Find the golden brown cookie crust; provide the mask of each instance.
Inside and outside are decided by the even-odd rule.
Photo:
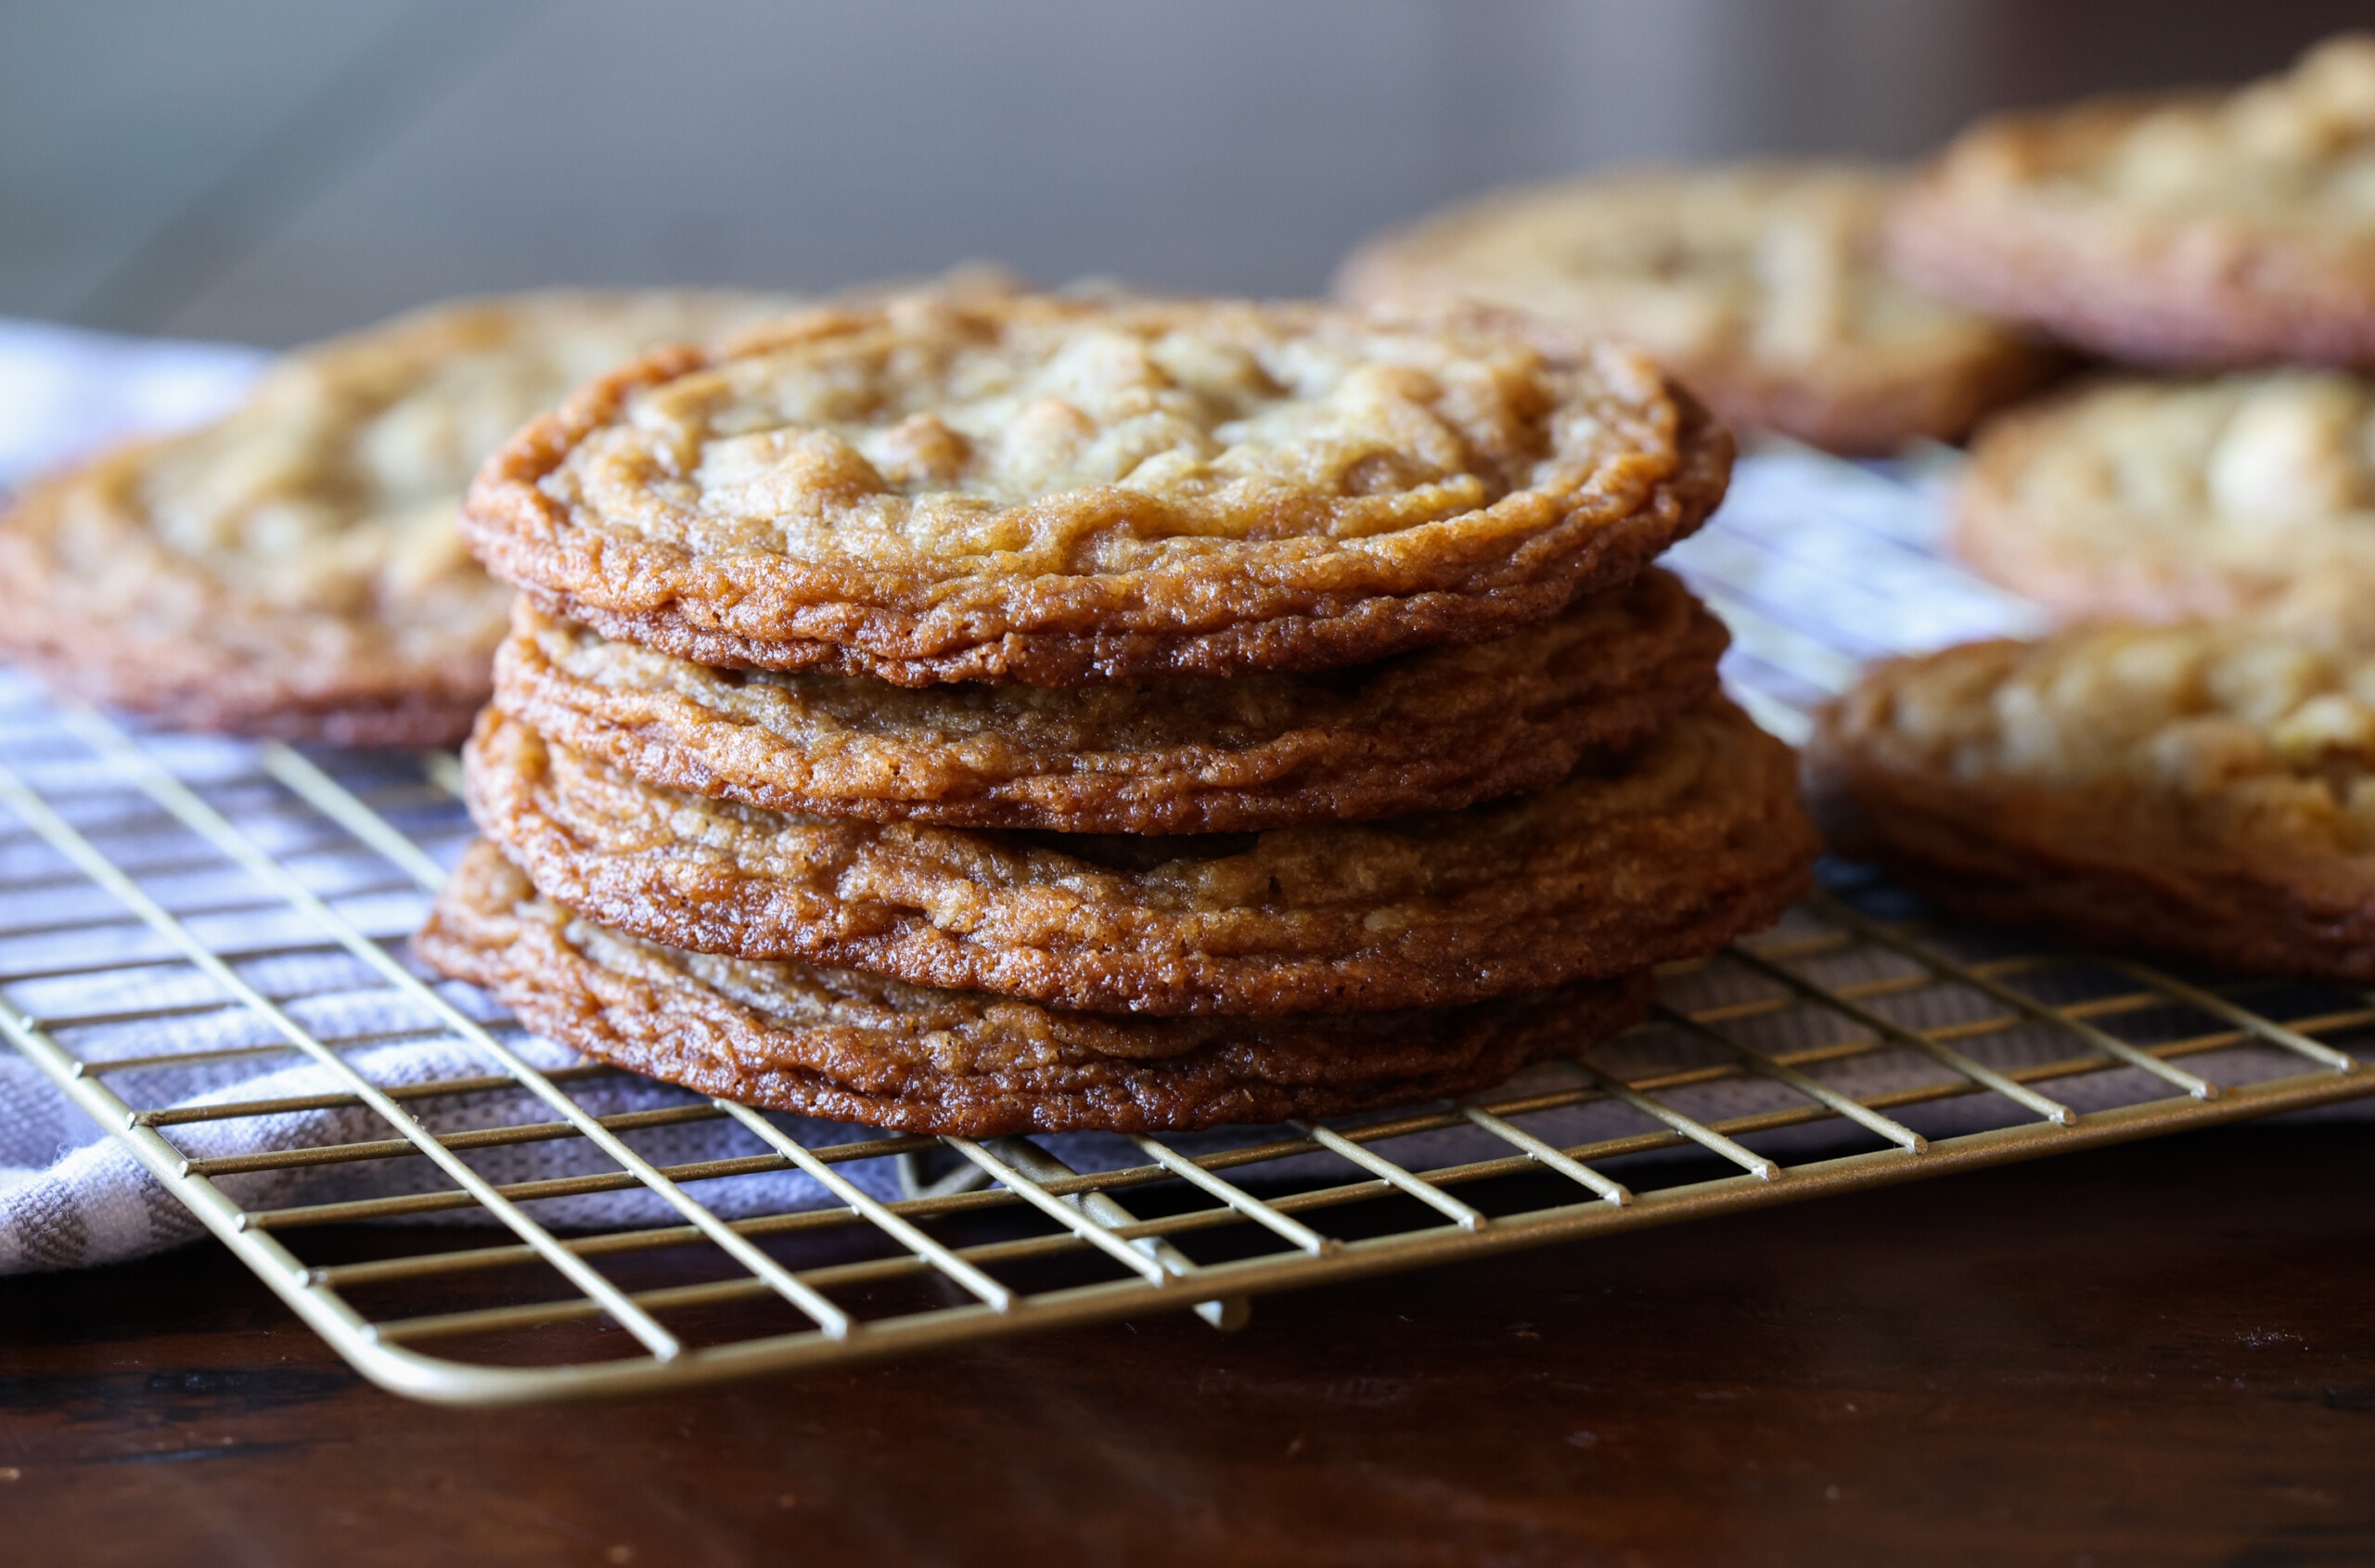
[[[451,517],[479,460],[524,419],[597,370],[663,343],[712,333],[788,307],[783,298],[677,292],[584,293],[558,291],[434,306],[291,354],[268,370],[244,406],[198,432],[131,443],[31,488],[0,522],[0,649],[63,689],[187,727],[353,744],[451,744],[488,694],[490,657],[505,628],[511,593],[489,580],[463,548]]]
[[[2292,72],[2226,94],[2110,100],[1984,122],[1958,137],[1909,187],[1890,222],[1891,256],[1910,278],[1982,310],[2026,323],[2115,358],[2153,365],[2228,366],[2282,361],[2342,366],[2375,364],[2375,212],[2363,194],[2375,176],[2375,37],[2347,34],[2309,52]]]
[[[1576,1054],[1640,1020],[1654,992],[1647,973],[1574,984],[1464,1009],[1265,1019],[1123,1019],[1061,1012],[1009,998],[923,989],[850,971],[687,954],[604,930],[537,897],[526,879],[483,842],[465,855],[415,944],[444,973],[488,989],[539,1034],[615,1065],[744,1103],[903,1131],[973,1137],[1089,1129],[1142,1134],[1346,1113],[1487,1088],[1535,1058]]]
[[[1674,577],[1653,569],[1625,588],[1587,598],[1559,619],[1495,643],[1431,649],[1332,675],[1170,678],[1062,688],[962,684],[913,689],[837,675],[713,671],[547,618],[523,602],[496,663],[496,703],[509,716],[551,739],[648,782],[776,811],[873,821],[1095,833],[1213,833],[1443,811],[1558,782],[1587,750],[1640,740],[1714,689],[1725,629]]]
[[[1880,863],[1947,907],[1982,919],[2028,924],[2102,946],[2176,954],[2227,969],[2375,980],[2375,656],[2362,638],[2263,619],[2154,628],[2104,627],[2035,642],[1992,641],[1879,665],[1821,720],[1806,754],[1811,796],[1834,849]]]
[[[1888,455],[1914,439],[1958,440],[1982,415],[2040,384],[2059,370],[2061,358],[2037,341],[1898,282],[1881,257],[1883,215],[1897,181],[1891,172],[1851,163],[1766,162],[1701,168],[1648,169],[1508,189],[1454,208],[1363,245],[1339,269],[1337,293],[1352,302],[1390,312],[1466,302],[1527,312],[1561,331],[1632,342],[1655,355],[1738,429],[1775,431],[1845,455]]]
[[[2106,379],[2006,414],[1987,426],[1975,443],[1958,494],[1953,537],[1956,550],[1985,575],[2073,619],[2171,620],[2231,613],[2341,578],[2375,589],[2375,381],[2343,373],[2291,370],[2239,373],[2204,380]]]
[[[524,431],[482,469],[464,513],[471,547],[548,612],[700,664],[869,675],[906,686],[972,679],[1038,684],[1335,668],[1432,645],[1486,640],[1558,615],[1579,594],[1621,585],[1713,510],[1729,476],[1730,438],[1640,357],[1606,348],[1555,358],[1489,325],[1391,326],[1303,304],[1023,299],[997,302],[910,299],[875,309],[815,311],[710,353],[665,353],[596,382]]]
[[[469,802],[481,829],[552,900],[612,928],[689,950],[834,964],[949,989],[993,991],[1089,1011],[1274,1013],[1441,1007],[1703,955],[1775,918],[1804,888],[1817,844],[1798,801],[1793,754],[1717,696],[1629,753],[1595,754],[1552,789],[1451,814],[1208,839],[1014,834],[793,817],[647,785],[554,744],[489,709],[469,750]]]

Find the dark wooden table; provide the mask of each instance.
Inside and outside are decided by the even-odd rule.
[[[207,1245],[135,1267],[0,1282],[0,1562],[53,1564],[974,1562],[1965,1562],[2311,1564],[2375,1562],[2375,1129],[2298,1122],[2246,1126],[1258,1303],[1249,1329],[1225,1336],[1183,1315],[1002,1343],[959,1354],[643,1403],[503,1412],[441,1411],[365,1385],[226,1255]]]

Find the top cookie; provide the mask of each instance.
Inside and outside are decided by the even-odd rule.
[[[1960,136],[1910,188],[1891,224],[1894,257],[1910,276],[1983,309],[2039,325],[2080,345],[2141,363],[2222,365],[2283,360],[2341,365],[2375,363],[2375,35],[2347,35],[2311,50],[2290,73],[2229,93],[2106,101],[1986,122]]]
[[[1878,858],[1947,906],[1984,918],[2045,925],[2090,942],[2180,953],[2224,967],[2375,980],[2375,642],[2362,605],[2354,618],[2265,615],[2155,628],[2110,626],[2031,642],[1992,641],[1881,664],[1819,724],[1806,753],[1811,795],[1829,839],[1843,853]]]
[[[439,305],[290,354],[270,368],[242,407],[201,431],[129,444],[29,490],[0,525],[0,649],[71,691],[191,727],[359,744],[442,744],[459,740],[489,690],[491,655],[506,628],[510,593],[489,580],[461,546],[453,515],[473,469],[520,423],[589,376],[662,343],[702,338],[789,307],[783,298],[689,292],[553,292]]]
[[[2241,372],[2209,380],[2108,379],[2009,413],[1982,431],[1958,497],[1954,543],[1982,572],[2073,618],[2163,620],[2227,613],[2271,599],[2347,583],[2375,589],[2375,381],[2334,371]]]
[[[1276,303],[912,299],[792,317],[714,352],[665,353],[596,382],[512,440],[482,470],[464,511],[465,533],[483,560],[552,614],[707,665],[860,674],[911,686],[962,678],[1066,686],[1091,679],[1337,667],[1425,645],[1485,640],[1557,615],[1577,594],[1620,584],[1714,508],[1729,473],[1729,437],[1638,356],[1603,348],[1554,356],[1480,324],[1393,327],[1323,308]]]
[[[2056,367],[2055,355],[2000,327],[1897,282],[1879,260],[1881,217],[1896,182],[1888,174],[1850,165],[1769,163],[1699,170],[1652,170],[1514,189],[1453,209],[1364,246],[1340,270],[1338,291],[1354,302],[1395,309],[1460,299],[1521,309],[1586,335],[1630,341],[1658,356],[1732,425],[1779,431],[1841,453],[1891,453],[1914,437],[1958,439],[1981,414],[2039,382]]]

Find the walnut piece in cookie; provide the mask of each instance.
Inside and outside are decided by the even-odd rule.
[[[522,422],[586,378],[662,344],[697,340],[790,308],[785,297],[674,291],[597,293],[559,291],[436,305],[288,355],[268,370],[242,407],[192,433],[135,443],[30,488],[0,521],[0,649],[59,688],[187,727],[358,744],[453,744],[489,693],[491,655],[506,626],[511,591],[489,579],[461,545],[454,514],[477,465]]]
[[[1024,298],[998,301],[918,298],[793,317],[710,352],[666,353],[595,383],[512,440],[481,471],[464,511],[465,534],[488,566],[553,615],[704,665],[864,675],[910,687],[962,679],[1038,684],[1335,668],[1427,646],[1486,640],[1557,616],[1578,594],[1620,585],[1714,508],[1728,476],[1730,439],[1639,356],[1603,348],[1551,354],[1486,323],[1398,326],[1305,304]]]
[[[2170,620],[2227,613],[2293,596],[2331,594],[2347,583],[2375,594],[2375,380],[2342,372],[2281,369],[2189,380],[2108,379],[2009,412],[1982,430],[1961,484],[1952,534],[1956,550],[1984,574],[2074,619]]]
[[[545,616],[523,600],[497,661],[496,702],[504,713],[551,739],[651,784],[783,812],[876,821],[1094,833],[1213,833],[1443,811],[1558,782],[1588,749],[1639,741],[1714,689],[1723,626],[1675,578],[1654,568],[1625,588],[1585,598],[1560,618],[1491,643],[1427,649],[1327,675],[1163,677],[1059,688],[962,682],[914,688],[832,674],[716,671]]]
[[[2033,325],[2110,357],[2152,365],[2221,366],[2283,361],[2338,366],[2375,366],[2375,34],[2347,34],[2311,49],[2289,73],[2227,92],[2107,100],[1986,121],[1963,134],[1918,177],[1891,218],[1892,255],[1908,277],[1976,308]]]
[[[1160,1132],[1348,1113],[1489,1088],[1533,1059],[1580,1054],[1644,1017],[1654,991],[1646,972],[1536,991],[1459,1009],[1263,1018],[1119,1018],[1071,1013],[1002,996],[930,989],[795,961],[758,962],[684,952],[607,930],[538,897],[526,878],[482,842],[465,854],[415,943],[425,959],[450,976],[485,987],[539,1034],[608,1062],[736,1101],[906,1132],[984,1137],[1031,1131]]]
[[[481,830],[553,901],[609,927],[679,948],[753,958],[801,958],[956,990],[994,991],[1081,1010],[1165,1014],[1360,1011],[1450,1005],[1702,956],[1775,919],[1804,888],[1817,843],[1799,800],[1794,755],[1717,695],[1628,752],[1593,753],[1551,788],[1447,813],[1226,835],[1160,837],[1005,832],[793,816],[640,782],[488,709],[466,753],[469,804]]]
[[[1882,216],[1896,182],[1889,172],[1853,164],[1772,162],[1701,168],[1647,169],[1510,189],[1463,204],[1364,244],[1340,268],[1337,292],[1354,302],[1397,312],[1464,301],[1528,312],[1557,331],[1631,342],[1655,355],[1734,427],[1779,431],[1840,453],[1888,454],[1918,437],[1958,440],[1981,415],[2038,385],[2060,368],[2060,355],[2015,331],[1899,281],[1881,258]]]
[[[2158,627],[2100,626],[2033,642],[1990,641],[1878,665],[1820,721],[1806,755],[1812,801],[1834,849],[1880,863],[1945,906],[1979,919],[2029,925],[2103,946],[2175,954],[2235,970],[2375,980],[2375,636],[2362,609],[2356,621],[2270,614]]]

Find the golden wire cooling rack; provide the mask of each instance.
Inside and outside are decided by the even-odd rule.
[[[1542,1064],[1501,1090],[1385,1116],[1178,1137],[897,1137],[751,1111],[566,1058],[410,960],[403,940],[466,834],[447,758],[392,760],[148,734],[0,686],[0,1030],[361,1372],[395,1392],[456,1404],[512,1403],[683,1387],[1178,1307],[1234,1329],[1254,1295],[2076,1150],[2369,1094],[2375,1007],[2363,992],[2189,974],[1943,925],[1887,887],[1841,868],[1776,931],[1665,976],[1653,1021],[1579,1063]],[[1795,739],[1808,707],[1874,653],[2017,623],[2022,612],[1929,557],[1921,482],[1783,450],[1748,466],[1727,513],[1677,559],[1736,630],[1731,683],[1767,726]],[[313,1075],[302,1093],[246,1093],[276,1062]]]

